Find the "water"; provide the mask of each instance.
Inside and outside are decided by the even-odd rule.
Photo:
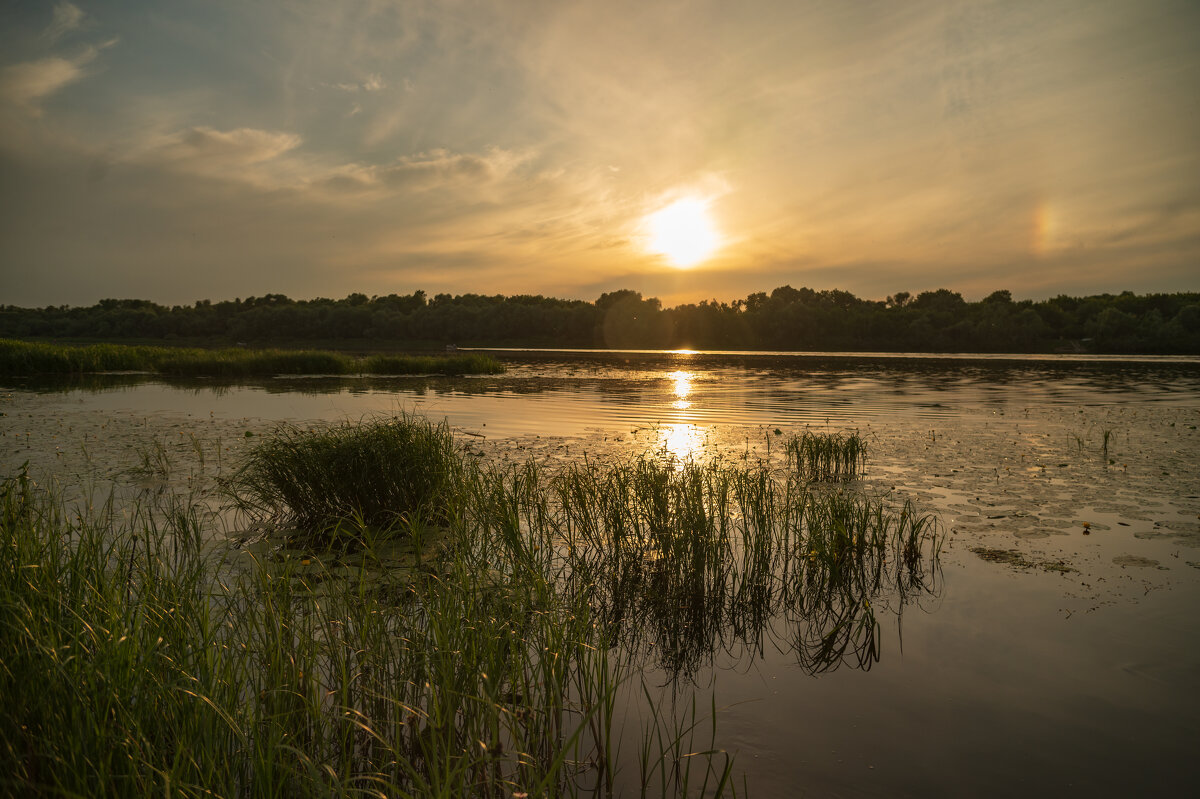
[[[1190,762],[1200,726],[1200,467],[1200,360],[932,358],[659,353],[511,353],[506,375],[474,378],[276,379],[247,383],[163,382],[139,376],[101,377],[84,386],[10,381],[0,397],[0,467],[9,474],[26,462],[34,476],[83,495],[86,481],[141,491],[154,479],[201,492],[278,421],[311,424],[412,410],[450,421],[467,447],[485,457],[532,457],[548,462],[652,452],[679,459],[723,456],[753,460],[776,457],[783,434],[804,430],[859,431],[871,446],[863,490],[915,499],[941,519],[947,535],[937,591],[881,615],[880,653],[869,669],[845,662],[814,677],[798,660],[787,621],[776,620],[758,644],[715,651],[689,682],[671,687],[662,671],[647,671],[648,683],[719,706],[717,745],[731,752],[753,795],[874,796],[1120,796],[1191,788]],[[1033,566],[1022,568],[982,559],[977,548],[1011,551]],[[182,467],[151,469],[158,454]]]

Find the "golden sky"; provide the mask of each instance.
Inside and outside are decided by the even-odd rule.
[[[728,300],[784,284],[848,290],[866,298],[946,286],[974,299],[1004,287],[1018,298],[1128,290],[1200,290],[1200,4],[1190,0],[1101,0],[841,2],[405,1],[396,0],[101,2],[6,2],[0,18],[0,304],[90,304],[103,297],[136,297],[171,303],[280,292],[296,298],[412,292],[535,294],[593,299],[604,291],[628,287],[673,303],[710,298]],[[664,250],[655,215],[670,207],[704,215],[703,228],[683,231],[689,264],[681,269]]]

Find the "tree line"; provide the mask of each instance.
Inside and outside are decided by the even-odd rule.
[[[343,299],[294,300],[280,294],[171,306],[130,299],[105,299],[92,306],[0,307],[0,337],[120,340],[156,340],[217,343],[360,342],[373,340],[421,346],[440,345],[800,350],[804,351],[1031,352],[1074,351],[1103,353],[1200,354],[1200,293],[1102,295],[1014,301],[1009,290],[999,290],[975,303],[946,288],[918,293],[900,292],[881,301],[861,299],[846,291],[783,287],[729,302],[710,300],[664,308],[659,300],[628,289],[605,293],[593,302],[526,295],[438,294],[429,298],[424,291],[370,297],[356,292]]]

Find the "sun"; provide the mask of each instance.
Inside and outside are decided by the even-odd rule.
[[[709,200],[686,196],[647,216],[644,221],[648,233],[647,250],[663,255],[678,268],[688,268],[707,259],[719,246],[722,241],[708,212]]]

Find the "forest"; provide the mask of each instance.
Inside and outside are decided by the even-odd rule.
[[[424,291],[370,297],[358,292],[341,299],[294,300],[279,294],[170,306],[134,299],[105,299],[90,307],[54,306],[39,308],[0,306],[0,338],[155,341],[195,344],[310,345],[317,342],[350,348],[389,345],[426,349],[447,346],[490,346],[726,349],[804,351],[1005,352],[1078,352],[1124,354],[1200,354],[1200,293],[1144,294],[1124,293],[1018,301],[1001,289],[974,303],[947,289],[898,293],[883,300],[865,300],[843,290],[796,289],[786,285],[729,302],[711,300],[665,308],[659,300],[628,289],[605,293],[593,302],[526,295],[438,294],[430,298]]]

